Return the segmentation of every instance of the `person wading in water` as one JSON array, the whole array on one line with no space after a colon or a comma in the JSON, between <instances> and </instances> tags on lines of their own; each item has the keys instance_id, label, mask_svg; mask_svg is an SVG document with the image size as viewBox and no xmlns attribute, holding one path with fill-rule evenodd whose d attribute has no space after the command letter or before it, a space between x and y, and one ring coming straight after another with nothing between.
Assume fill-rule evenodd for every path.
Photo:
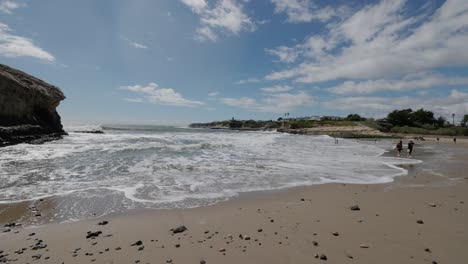
<instances>
[{"instance_id":1,"label":"person wading in water","mask_svg":"<svg viewBox=\"0 0 468 264\"><path fill-rule=\"evenodd\" d=\"M401 139L398 144L397 142L396 148L397 152L397 157L400 157L402 148L403 148L403 144Z\"/></svg>"},{"instance_id":2,"label":"person wading in water","mask_svg":"<svg viewBox=\"0 0 468 264\"><path fill-rule=\"evenodd\" d=\"M407 157L412 157L412 155L414 143L411 139L408 144L408 152Z\"/></svg>"}]
</instances>

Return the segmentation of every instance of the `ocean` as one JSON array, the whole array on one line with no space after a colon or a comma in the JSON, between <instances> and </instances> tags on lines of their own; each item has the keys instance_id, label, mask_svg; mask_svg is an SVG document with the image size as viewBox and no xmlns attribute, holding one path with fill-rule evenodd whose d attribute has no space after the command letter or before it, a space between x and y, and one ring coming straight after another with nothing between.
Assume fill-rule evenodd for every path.
<instances>
[{"instance_id":1,"label":"ocean","mask_svg":"<svg viewBox=\"0 0 468 264\"><path fill-rule=\"evenodd\" d=\"M390 141L380 142L364 142L340 139L338 145L330 136L311 136L295 135L272 132L246 132L159 126L138 126L104 125L99 127L106 134L89 134L72 132L83 129L76 127L66 127L69 135L60 140L38 145L21 144L0 149L0 204L35 200L48 197L53 203L53 214L47 218L51 221L60 221L80 219L138 208L182 208L202 206L231 198L245 192L275 190L290 187L328 183L332 182L369 184L391 182L395 177L407 174L407 170L397 165L414 164L422 162L415 159L396 158L384 154L392 145Z\"/></svg>"}]
</instances>

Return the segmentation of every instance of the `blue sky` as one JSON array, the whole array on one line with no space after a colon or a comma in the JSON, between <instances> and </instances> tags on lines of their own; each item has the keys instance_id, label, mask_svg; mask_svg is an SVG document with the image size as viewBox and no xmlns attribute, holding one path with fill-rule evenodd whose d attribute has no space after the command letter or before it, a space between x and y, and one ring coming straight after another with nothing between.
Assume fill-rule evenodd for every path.
<instances>
[{"instance_id":1,"label":"blue sky","mask_svg":"<svg viewBox=\"0 0 468 264\"><path fill-rule=\"evenodd\" d=\"M24 0L0 0L0 62L27 72L61 88L68 98L58 108L64 122L98 122L180 124L192 122L236 118L275 119L289 111L290 116L359 114L370 117L381 117L393 109L424 107L446 117L455 112L459 118L468 113L468 0L406 1L402 0L380 1L250 0L79 0L32 1Z\"/></svg>"}]
</instances>

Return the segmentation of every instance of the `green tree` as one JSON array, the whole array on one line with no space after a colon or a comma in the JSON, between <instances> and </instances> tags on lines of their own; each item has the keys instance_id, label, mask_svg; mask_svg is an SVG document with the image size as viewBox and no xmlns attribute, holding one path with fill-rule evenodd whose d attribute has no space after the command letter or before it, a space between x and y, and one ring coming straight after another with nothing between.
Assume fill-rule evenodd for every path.
<instances>
[{"instance_id":1,"label":"green tree","mask_svg":"<svg viewBox=\"0 0 468 264\"><path fill-rule=\"evenodd\" d=\"M468 115L465 114L463 119L461 123L461 124L463 127L467 126L468 120Z\"/></svg>"},{"instance_id":2,"label":"green tree","mask_svg":"<svg viewBox=\"0 0 468 264\"><path fill-rule=\"evenodd\" d=\"M434 125L434 124L436 120L434 117L434 113L430 111L427 111L421 108L421 109L418 110L411 113L411 120L414 126L415 125L419 126L428 125Z\"/></svg>"},{"instance_id":3,"label":"green tree","mask_svg":"<svg viewBox=\"0 0 468 264\"><path fill-rule=\"evenodd\" d=\"M349 114L345 119L348 121L360 121L364 119L358 114Z\"/></svg>"},{"instance_id":4,"label":"green tree","mask_svg":"<svg viewBox=\"0 0 468 264\"><path fill-rule=\"evenodd\" d=\"M411 113L413 112L412 109L404 109L402 110L395 110L391 112L387 115L387 121L393 125L394 126L413 126Z\"/></svg>"},{"instance_id":5,"label":"green tree","mask_svg":"<svg viewBox=\"0 0 468 264\"><path fill-rule=\"evenodd\" d=\"M446 122L446 119L444 117L440 116L436 121L435 123L437 128L445 127L444 126Z\"/></svg>"}]
</instances>

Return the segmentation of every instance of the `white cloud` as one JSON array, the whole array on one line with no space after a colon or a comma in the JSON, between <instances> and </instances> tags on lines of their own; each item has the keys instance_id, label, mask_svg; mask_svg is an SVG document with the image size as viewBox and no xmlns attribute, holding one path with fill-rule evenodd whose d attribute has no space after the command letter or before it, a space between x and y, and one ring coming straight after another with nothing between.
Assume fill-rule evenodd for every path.
<instances>
[{"instance_id":1,"label":"white cloud","mask_svg":"<svg viewBox=\"0 0 468 264\"><path fill-rule=\"evenodd\" d=\"M275 93L269 94L265 97L258 101L256 99L248 97L234 98L221 98L220 101L227 105L241 108L254 111L263 112L278 113L289 112L299 107L309 106L313 103L313 99L310 95L303 91L300 91L294 94L292 93Z\"/></svg>"},{"instance_id":2,"label":"white cloud","mask_svg":"<svg viewBox=\"0 0 468 264\"><path fill-rule=\"evenodd\" d=\"M333 8L328 6L320 8L311 0L271 0L275 7L275 13L286 13L289 22L294 23L310 22L314 20L318 20L323 22L327 21L336 16L339 16L344 11L343 7L337 8Z\"/></svg>"},{"instance_id":3,"label":"white cloud","mask_svg":"<svg viewBox=\"0 0 468 264\"><path fill-rule=\"evenodd\" d=\"M415 78L412 77L395 80L388 80L384 79L361 81L358 82L354 81L346 81L336 86L328 88L327 90L333 93L340 94L348 94L352 93L359 94L365 94L383 91L402 91L421 88L429 88L439 86L468 85L468 77L449 77L437 75L428 75L424 74Z\"/></svg>"},{"instance_id":4,"label":"white cloud","mask_svg":"<svg viewBox=\"0 0 468 264\"><path fill-rule=\"evenodd\" d=\"M0 0L0 12L2 12L7 14L11 14L14 12L12 11L21 7L25 7L27 5L23 3L19 3L11 0Z\"/></svg>"},{"instance_id":5,"label":"white cloud","mask_svg":"<svg viewBox=\"0 0 468 264\"><path fill-rule=\"evenodd\" d=\"M347 111L361 113L367 116L383 117L389 112L398 109L412 108L413 110L421 108L433 111L437 115L448 117L453 113L460 117L467 113L468 109L468 93L456 90L452 90L448 96L444 97L413 97L405 96L392 98L388 97L382 97L378 96L372 97L347 97L334 99L323 103L322 105L327 108Z\"/></svg>"},{"instance_id":6,"label":"white cloud","mask_svg":"<svg viewBox=\"0 0 468 264\"><path fill-rule=\"evenodd\" d=\"M300 62L294 66L281 71L274 72L266 76L266 80L276 80L292 78L297 82L314 83L342 79L368 80L385 79L396 79L409 74L413 74L445 67L468 66L468 52L466 52L466 43L468 43L468 0L448 0L437 10L424 10L416 16L408 16L404 0L384 0L379 3L367 6L340 22L327 25L328 31L322 35L314 35L301 44L290 47L282 47L272 50L284 50L288 49L288 54L300 54L294 60ZM293 59L284 59L286 63Z\"/></svg>"},{"instance_id":7,"label":"white cloud","mask_svg":"<svg viewBox=\"0 0 468 264\"><path fill-rule=\"evenodd\" d=\"M180 0L186 5L191 8L192 12L200 16L200 26L196 31L196 39L200 41L209 41L213 42L218 40L218 34L225 32L236 35L244 31L250 32L256 30L255 24L250 17L243 12L243 6L234 0L219 0L211 6L204 0Z\"/></svg>"},{"instance_id":8,"label":"white cloud","mask_svg":"<svg viewBox=\"0 0 468 264\"><path fill-rule=\"evenodd\" d=\"M272 93L282 92L286 92L292 90L293 88L293 87L286 85L276 85L278 86L267 87L261 88L262 91Z\"/></svg>"},{"instance_id":9,"label":"white cloud","mask_svg":"<svg viewBox=\"0 0 468 264\"><path fill-rule=\"evenodd\" d=\"M182 95L171 88L163 88L159 87L156 83L150 83L145 86L140 85L128 86L123 86L119 88L121 89L131 91L136 93L141 96L137 98L130 98L124 99L131 102L147 102L155 104L163 105L180 106L192 107L204 105L204 103L199 101L185 99Z\"/></svg>"},{"instance_id":10,"label":"white cloud","mask_svg":"<svg viewBox=\"0 0 468 264\"><path fill-rule=\"evenodd\" d=\"M266 52L272 55L274 55L278 57L281 62L292 63L296 61L299 56L301 51L296 48L289 47L283 46L279 46L279 47L272 49L265 49Z\"/></svg>"},{"instance_id":11,"label":"white cloud","mask_svg":"<svg viewBox=\"0 0 468 264\"><path fill-rule=\"evenodd\" d=\"M240 86L241 84L256 83L261 82L261 80L257 78L252 78L254 77L243 80L240 80L235 83L235 84L239 84Z\"/></svg>"},{"instance_id":12,"label":"white cloud","mask_svg":"<svg viewBox=\"0 0 468 264\"><path fill-rule=\"evenodd\" d=\"M207 96L211 97L215 97L219 95L219 92L211 92L207 94L209 95Z\"/></svg>"},{"instance_id":13,"label":"white cloud","mask_svg":"<svg viewBox=\"0 0 468 264\"><path fill-rule=\"evenodd\" d=\"M40 59L46 61L51 62L55 61L55 57L51 54L39 47L35 45L31 39L19 36L12 34L12 31L8 25L0 23L0 55L6 57L14 58L15 57L32 57Z\"/></svg>"},{"instance_id":14,"label":"white cloud","mask_svg":"<svg viewBox=\"0 0 468 264\"><path fill-rule=\"evenodd\" d=\"M139 43L133 41L127 38L123 37L120 37L124 40L129 43L129 46L130 44L133 48L140 49L148 49L148 47L146 45Z\"/></svg>"}]
</instances>

